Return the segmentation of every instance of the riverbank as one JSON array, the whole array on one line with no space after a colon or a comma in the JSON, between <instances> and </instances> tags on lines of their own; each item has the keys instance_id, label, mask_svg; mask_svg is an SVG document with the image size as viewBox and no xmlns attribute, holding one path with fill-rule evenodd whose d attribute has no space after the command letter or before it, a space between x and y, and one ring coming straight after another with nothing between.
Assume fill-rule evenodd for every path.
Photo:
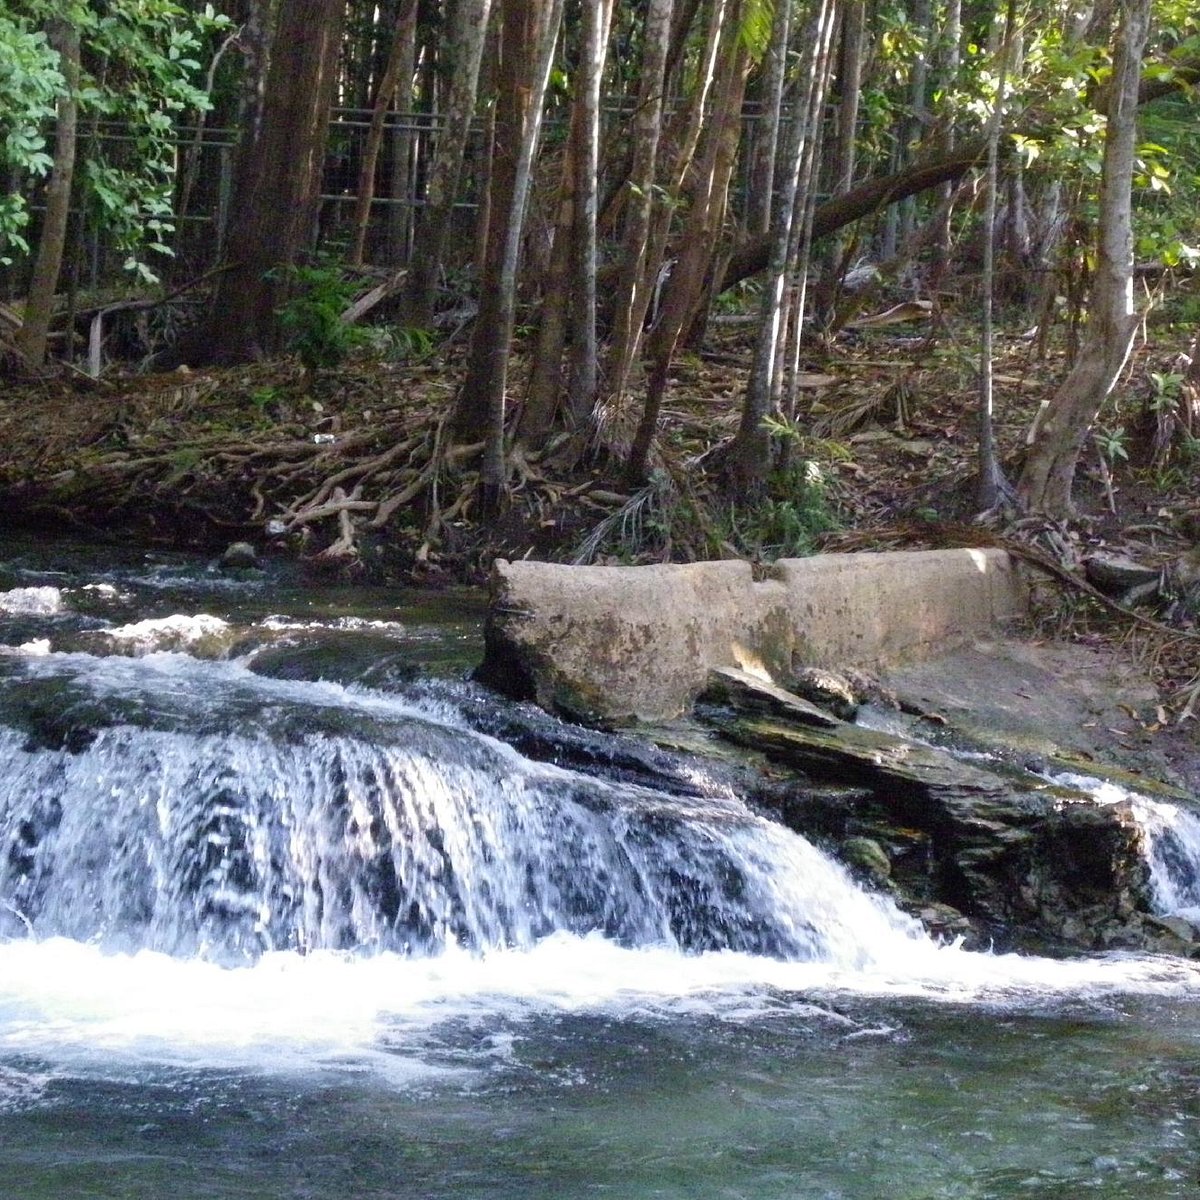
<instances>
[{"instance_id":1,"label":"riverbank","mask_svg":"<svg viewBox=\"0 0 1200 1200\"><path fill-rule=\"evenodd\" d=\"M262 560L294 562L305 574L387 585L484 584L494 558L616 564L742 558L756 565L824 550L918 549L995 543L995 531L961 524L973 511L973 382L927 339L890 336L816 352L789 466L757 506L733 507L704 476L705 455L732 431L749 360L744 329L716 330L711 351L679 360L662 424L659 463L646 487L632 490L621 477L619 419L583 460L557 445L543 455L513 456L512 494L501 518L481 520L476 495L478 446L454 447L444 425L461 373L452 355L422 362L356 361L310 378L290 359L219 371L55 376L0 394L0 508L9 527L103 542L219 553L233 541L248 541ZM1128 459L1084 460L1076 493L1090 514L1072 527L1021 528L1016 534L1063 568L1058 577L1038 573L1033 620L1040 635L1120 648L1160 685L1165 720L1138 718L1153 733L1194 725L1200 664L1188 638L1134 627L1073 584L1089 554L1129 556L1151 572L1169 570L1189 548L1190 474L1181 468L1154 469L1130 440ZM1001 458L1016 463L1028 420L1054 381L1022 342L1008 341L996 358L1004 401L997 424ZM1164 366L1165 351L1142 348L1136 370ZM902 381L908 399L901 407L882 403ZM512 394L522 392L519 364Z\"/></svg>"}]
</instances>

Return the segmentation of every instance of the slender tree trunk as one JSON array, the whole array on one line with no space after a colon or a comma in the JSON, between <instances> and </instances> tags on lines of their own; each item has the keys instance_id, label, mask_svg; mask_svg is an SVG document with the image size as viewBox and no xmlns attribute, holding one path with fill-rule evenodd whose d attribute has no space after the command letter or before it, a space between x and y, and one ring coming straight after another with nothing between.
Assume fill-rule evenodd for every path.
<instances>
[{"instance_id":1,"label":"slender tree trunk","mask_svg":"<svg viewBox=\"0 0 1200 1200\"><path fill-rule=\"evenodd\" d=\"M902 161L910 161L923 137L928 118L927 105L929 49L932 42L932 12L930 0L912 0L912 26L921 44L914 58L911 70L909 104L910 112L904 127L905 131ZM901 203L899 213L899 236L901 245L907 246L911 242L916 226L916 198L910 195Z\"/></svg>"},{"instance_id":2,"label":"slender tree trunk","mask_svg":"<svg viewBox=\"0 0 1200 1200\"><path fill-rule=\"evenodd\" d=\"M1098 261L1085 340L1076 363L1031 430L1029 451L1019 484L1018 499L1027 510L1061 520L1071 515L1071 492L1077 460L1092 423L1127 362L1138 320L1133 301L1133 252L1131 186L1136 156L1139 69L1151 19L1151 0L1119 0L1120 22L1115 41L1100 189L1099 244Z\"/></svg>"},{"instance_id":3,"label":"slender tree trunk","mask_svg":"<svg viewBox=\"0 0 1200 1200\"><path fill-rule=\"evenodd\" d=\"M486 512L499 508L506 486L504 443L506 411L507 371L515 319L517 276L525 212L551 68L564 0L502 0L501 72L493 185L492 225L488 237L488 259L481 285L482 298L471 347L467 375L458 396L454 423L457 434L468 441L482 437L485 444L480 483L481 505Z\"/></svg>"},{"instance_id":4,"label":"slender tree trunk","mask_svg":"<svg viewBox=\"0 0 1200 1200\"><path fill-rule=\"evenodd\" d=\"M485 268L493 204L497 135L497 117L496 82L500 69L500 30L493 29L489 46L485 49L483 94L489 98L484 113L481 155L482 163L478 185L479 199L475 222L473 263L476 278L481 276Z\"/></svg>"},{"instance_id":5,"label":"slender tree trunk","mask_svg":"<svg viewBox=\"0 0 1200 1200\"><path fill-rule=\"evenodd\" d=\"M607 361L607 392L619 405L628 385L629 374L636 355L650 296L647 275L647 260L650 243L653 189L656 179L663 106L663 91L674 0L650 0L645 21L639 91L632 136L634 145L615 295L613 330Z\"/></svg>"},{"instance_id":6,"label":"slender tree trunk","mask_svg":"<svg viewBox=\"0 0 1200 1200\"><path fill-rule=\"evenodd\" d=\"M836 31L841 18L840 9L841 0L823 0L824 20L816 25L813 55L813 86L809 104L809 131L803 156L789 258L793 264L791 285L788 292L789 318L791 327L790 378L786 403L781 402L787 342L780 344L780 360L772 402L787 420L794 416L797 397L801 350L807 303L807 288L812 256L813 228L820 175L821 154L826 123L823 118L834 67L833 48ZM785 462L793 444L788 440L782 448L781 462Z\"/></svg>"},{"instance_id":7,"label":"slender tree trunk","mask_svg":"<svg viewBox=\"0 0 1200 1200\"><path fill-rule=\"evenodd\" d=\"M575 169L573 251L575 285L570 312L571 334L568 409L573 427L582 428L590 420L596 399L598 384L597 339L597 231L600 142L600 105L608 38L614 0L595 0L583 6L584 33L579 78L579 139L574 156Z\"/></svg>"},{"instance_id":8,"label":"slender tree trunk","mask_svg":"<svg viewBox=\"0 0 1200 1200\"><path fill-rule=\"evenodd\" d=\"M865 36L865 0L850 0L844 7L837 77L836 139L831 174L831 191L835 195L847 194L853 186L857 160L857 128L862 89L862 77ZM847 267L845 238L834 237L828 250L815 300L818 324L832 330L836 319L836 303L841 281Z\"/></svg>"},{"instance_id":9,"label":"slender tree trunk","mask_svg":"<svg viewBox=\"0 0 1200 1200\"><path fill-rule=\"evenodd\" d=\"M572 116L572 133L565 150L559 203L550 262L542 290L540 321L527 393L516 431L521 440L535 446L542 441L552 428L558 410L563 377L563 357L566 344L572 292L571 270L574 252L577 127L581 114L577 105Z\"/></svg>"},{"instance_id":10,"label":"slender tree trunk","mask_svg":"<svg viewBox=\"0 0 1200 1200\"><path fill-rule=\"evenodd\" d=\"M741 109L750 59L740 36L741 5L734 3L727 8L720 43L722 51L716 60L721 64L720 80L709 123L705 128L705 146L695 171L695 185L682 236L678 260L667 282L661 312L649 346L651 366L643 412L626 463L626 476L633 484L644 480L666 388L669 371L681 333L688 327L703 292L705 276L712 264L725 211L741 125Z\"/></svg>"},{"instance_id":11,"label":"slender tree trunk","mask_svg":"<svg viewBox=\"0 0 1200 1200\"><path fill-rule=\"evenodd\" d=\"M589 420L596 392L596 221L599 160L599 110L601 81L612 9L609 0L585 8L584 34L571 117L571 129L564 157L559 206L550 263L542 296L540 323L528 390L518 427L518 436L535 447L552 429L563 388L564 351L570 332L571 368L568 389L568 410L572 427L581 428Z\"/></svg>"},{"instance_id":12,"label":"slender tree trunk","mask_svg":"<svg viewBox=\"0 0 1200 1200\"><path fill-rule=\"evenodd\" d=\"M455 24L450 36L451 75L448 94L416 239L405 296L404 320L415 327L427 328L432 322L438 281L453 216L465 149L475 108L479 75L493 0L458 0L453 9Z\"/></svg>"},{"instance_id":13,"label":"slender tree trunk","mask_svg":"<svg viewBox=\"0 0 1200 1200\"><path fill-rule=\"evenodd\" d=\"M60 54L60 67L66 86L57 106L54 160L45 195L45 211L23 323L16 335L18 349L31 367L39 367L44 363L50 324L66 242L76 151L80 65L80 38L78 30L68 19L56 19L49 23L49 42ZM68 342L67 351L69 357L71 348Z\"/></svg>"},{"instance_id":14,"label":"slender tree trunk","mask_svg":"<svg viewBox=\"0 0 1200 1200\"><path fill-rule=\"evenodd\" d=\"M791 37L793 0L777 0L772 27L772 34L768 53L759 165L753 181L746 226L748 233L765 234L770 230L776 186L777 161L782 117L783 99L787 74L787 60Z\"/></svg>"},{"instance_id":15,"label":"slender tree trunk","mask_svg":"<svg viewBox=\"0 0 1200 1200\"><path fill-rule=\"evenodd\" d=\"M611 388L612 412L618 414L649 309L657 296L662 296L654 326L654 343L647 354L653 363L642 419L627 461L627 474L634 479L643 471L653 437L671 358L682 329L675 331L670 350L663 358L660 353L669 307L679 304L680 288L693 286L690 277L679 269L682 262L693 258L703 248L694 244L692 234L703 214L695 211L698 199L711 194L712 163L696 159L709 112L709 97L718 82L718 69L726 52L728 23L740 20L741 0L714 0L708 7L704 48L688 72L694 80L686 104L671 117L658 145L663 164L659 192L664 199L651 207L650 228L631 309L626 318L630 339L627 348L628 362L621 374L621 391ZM664 93L671 93L673 75L683 72L679 57L689 38L690 22L701 6L693 0L675 11L664 79ZM690 218L681 242L680 261L670 267L666 258L673 215L686 201ZM724 123L724 111L718 103L712 116ZM738 101L739 109L745 81L743 73Z\"/></svg>"},{"instance_id":16,"label":"slender tree trunk","mask_svg":"<svg viewBox=\"0 0 1200 1200\"><path fill-rule=\"evenodd\" d=\"M186 154L175 206L175 222L181 224L189 211L191 197L198 178L204 145L204 133L211 106L198 109L195 114L195 125L190 148ZM242 31L236 30L224 39L213 55L206 72L204 90L204 96L211 102L217 69L228 50L239 43Z\"/></svg>"},{"instance_id":17,"label":"slender tree trunk","mask_svg":"<svg viewBox=\"0 0 1200 1200\"><path fill-rule=\"evenodd\" d=\"M828 51L836 14L834 0L820 0L805 32L806 55L793 102L784 164L786 169L772 234L773 244L767 284L762 293L762 307L753 365L738 429L730 454L733 481L740 490L753 491L760 486L767 472L770 440L764 421L781 394L787 328L789 287L802 273L795 259L802 239L806 204L811 196L815 159L813 148L823 107L824 81L821 65ZM798 321L802 318L803 294L794 301Z\"/></svg>"},{"instance_id":18,"label":"slender tree trunk","mask_svg":"<svg viewBox=\"0 0 1200 1200\"><path fill-rule=\"evenodd\" d=\"M375 95L370 125L362 154L353 223L353 238L350 258L351 264L360 265L363 260L372 204L374 198L376 166L383 140L385 121L398 87L401 69L408 56L407 49L415 29L419 0L401 0L389 55Z\"/></svg>"},{"instance_id":19,"label":"slender tree trunk","mask_svg":"<svg viewBox=\"0 0 1200 1200\"><path fill-rule=\"evenodd\" d=\"M410 201L415 189L415 158L416 138L413 126L413 82L416 72L417 26L415 21L407 30L401 49L401 60L397 74L399 82L393 96L393 112L398 119L390 140L391 162L389 176L389 196L393 203L388 206L386 222L386 258L391 263L407 263L411 256L414 215Z\"/></svg>"},{"instance_id":20,"label":"slender tree trunk","mask_svg":"<svg viewBox=\"0 0 1200 1200\"><path fill-rule=\"evenodd\" d=\"M948 102L945 98L957 79L961 62L962 16L961 9L962 0L947 0L946 13L939 52L938 86L943 95L943 109L941 149L948 153L953 151L955 144L955 114L948 109ZM939 199L936 211L936 225L933 236L935 269L933 288L937 287L949 264L950 256L954 191L955 185L948 181L938 188Z\"/></svg>"},{"instance_id":21,"label":"slender tree trunk","mask_svg":"<svg viewBox=\"0 0 1200 1200\"><path fill-rule=\"evenodd\" d=\"M1015 30L1016 0L1008 0L1003 39L998 52L998 73L996 99L988 130L987 189L984 222L983 301L981 326L978 425L978 448L979 468L976 503L981 511L989 511L999 504L1006 490L997 456L994 433L993 352L997 196L999 191L999 139L1007 88L1009 56L1012 49Z\"/></svg>"}]
</instances>

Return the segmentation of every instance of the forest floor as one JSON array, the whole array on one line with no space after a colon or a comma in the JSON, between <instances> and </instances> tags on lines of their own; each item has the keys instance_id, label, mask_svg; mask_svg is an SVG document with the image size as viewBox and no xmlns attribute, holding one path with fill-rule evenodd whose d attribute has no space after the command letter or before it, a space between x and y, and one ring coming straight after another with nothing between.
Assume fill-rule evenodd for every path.
<instances>
[{"instance_id":1,"label":"forest floor","mask_svg":"<svg viewBox=\"0 0 1200 1200\"><path fill-rule=\"evenodd\" d=\"M679 561L740 555L755 561L825 550L935 546L1006 537L1013 528L967 527L975 513L977 352L972 332L898 326L853 335L811 350L789 442L789 462L762 503L738 508L705 481L705 454L734 432L750 363L753 331L743 320L715 322L702 352L679 356L662 419L657 464L644 488L626 486L614 448L627 439L638 412L605 413L597 445L583 460L567 439L536 455L513 454L513 490L504 516L482 521L475 507L479 446L455 446L446 423L461 376L460 355L452 351L410 362L364 357L310 378L292 358L229 369L146 374L113 370L96 381L74 372L7 387L0 397L0 503L10 523L91 537L210 549L246 539L262 554L291 555L317 571L425 583L482 581L494 556L597 562ZM1120 556L1168 571L1196 547L1200 437L1180 358L1192 331L1166 329L1139 344L1118 393L1084 455L1077 478L1078 522L1038 531L1042 546L1071 575L1090 553ZM1190 615L1160 604L1147 620L1165 622L1159 630L1128 621L1061 577L1041 614L1047 628L1085 642L1126 644L1164 687L1163 725L1200 710L1200 661ZM1064 348L1015 335L999 339L994 361L997 441L1007 472L1015 478L1031 419L1065 373ZM523 369L517 362L510 394L520 396Z\"/></svg>"}]
</instances>

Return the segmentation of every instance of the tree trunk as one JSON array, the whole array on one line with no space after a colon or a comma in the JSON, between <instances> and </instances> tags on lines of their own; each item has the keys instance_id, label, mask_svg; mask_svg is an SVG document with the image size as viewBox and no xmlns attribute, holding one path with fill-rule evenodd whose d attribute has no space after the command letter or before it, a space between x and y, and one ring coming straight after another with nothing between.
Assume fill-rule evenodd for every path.
<instances>
[{"instance_id":1,"label":"tree trunk","mask_svg":"<svg viewBox=\"0 0 1200 1200\"><path fill-rule=\"evenodd\" d=\"M397 74L403 85L396 88L393 98L393 112L399 118L390 139L389 197L394 201L388 206L386 220L386 258L389 263L409 262L412 252L414 220L411 204L394 202L402 199L407 201L415 190L415 151L417 142L412 115L417 56L417 27L415 23L406 33L401 50L401 60Z\"/></svg>"},{"instance_id":2,"label":"tree trunk","mask_svg":"<svg viewBox=\"0 0 1200 1200\"><path fill-rule=\"evenodd\" d=\"M401 69L408 57L408 46L415 30L419 0L401 0L387 62L375 95L371 120L361 162L353 222L353 239L349 262L355 265L362 264L375 189L376 166L383 140L385 120L399 83Z\"/></svg>"},{"instance_id":3,"label":"tree trunk","mask_svg":"<svg viewBox=\"0 0 1200 1200\"><path fill-rule=\"evenodd\" d=\"M80 64L80 38L78 29L67 19L55 19L49 23L49 42L60 54L60 69L66 85L57 107L54 160L45 195L45 210L28 300L16 338L17 348L30 366L39 368L45 360L49 328L66 242L76 150ZM67 354L70 358L71 347L68 341Z\"/></svg>"},{"instance_id":4,"label":"tree trunk","mask_svg":"<svg viewBox=\"0 0 1200 1200\"><path fill-rule=\"evenodd\" d=\"M640 339L649 300L647 273L654 185L656 177L662 119L664 79L671 32L673 0L650 0L645 23L638 99L633 128L633 164L630 172L615 297L613 330L607 359L608 393L618 405L623 398Z\"/></svg>"},{"instance_id":5,"label":"tree trunk","mask_svg":"<svg viewBox=\"0 0 1200 1200\"><path fill-rule=\"evenodd\" d=\"M453 9L455 21L450 37L450 85L425 198L425 205L418 228L405 296L403 321L415 327L428 328L432 323L438 282L452 221L465 149L475 108L479 76L492 0L459 0Z\"/></svg>"},{"instance_id":6,"label":"tree trunk","mask_svg":"<svg viewBox=\"0 0 1200 1200\"><path fill-rule=\"evenodd\" d=\"M574 253L576 171L574 160L577 140L576 129L581 114L577 105L572 115L572 135L565 150L559 203L550 262L542 289L540 319L527 392L518 423L518 438L536 447L551 430L558 410L563 376L563 354L566 345L571 298L571 269Z\"/></svg>"},{"instance_id":7,"label":"tree trunk","mask_svg":"<svg viewBox=\"0 0 1200 1200\"><path fill-rule=\"evenodd\" d=\"M730 4L722 30L719 81L710 119L704 129L705 145L694 173L694 189L681 240L679 258L667 281L662 307L649 347L651 369L643 412L626 462L626 477L633 484L644 480L666 388L669 370L681 333L690 323L703 290L705 276L712 263L724 217L741 124L741 110L749 64L748 54L740 35L740 5Z\"/></svg>"},{"instance_id":8,"label":"tree trunk","mask_svg":"<svg viewBox=\"0 0 1200 1200\"><path fill-rule=\"evenodd\" d=\"M1131 187L1136 157L1139 68L1151 20L1151 0L1119 0L1120 22L1115 41L1100 190L1099 242L1097 267L1085 340L1076 363L1031 430L1029 451L1018 489L1018 499L1026 510L1060 520L1070 516L1073 478L1080 451L1103 402L1111 392L1129 356L1138 319L1133 302L1133 253Z\"/></svg>"},{"instance_id":9,"label":"tree trunk","mask_svg":"<svg viewBox=\"0 0 1200 1200\"><path fill-rule=\"evenodd\" d=\"M850 0L844 8L837 76L836 138L830 176L830 189L833 195L844 195L852 189L857 160L857 128L862 89L862 76L865 39L865 0ZM847 266L844 239L839 237L834 239L826 254L821 278L818 283L815 304L818 324L828 330L834 326L838 291Z\"/></svg>"},{"instance_id":10,"label":"tree trunk","mask_svg":"<svg viewBox=\"0 0 1200 1200\"><path fill-rule=\"evenodd\" d=\"M902 161L909 161L922 140L928 119L927 103L929 50L932 42L932 13L930 0L912 0L911 27L921 42L912 62L909 86L909 113L903 127ZM916 227L916 196L908 196L901 202L899 214L899 236L901 245L907 246L911 243Z\"/></svg>"},{"instance_id":11,"label":"tree trunk","mask_svg":"<svg viewBox=\"0 0 1200 1200\"><path fill-rule=\"evenodd\" d=\"M962 0L947 0L945 18L938 54L937 88L943 96L942 133L941 146L946 153L952 152L956 141L954 112L950 111L948 96L956 84L961 64L962 12ZM931 287L936 292L950 261L954 184L948 181L938 187L939 200L936 211L933 239L935 265ZM992 144L989 138L989 155Z\"/></svg>"},{"instance_id":12,"label":"tree trunk","mask_svg":"<svg viewBox=\"0 0 1200 1200\"><path fill-rule=\"evenodd\" d=\"M978 451L979 469L977 489L977 506L983 512L995 509L1005 494L1006 488L997 457L994 433L993 353L997 195L999 191L999 139L1008 79L1008 66L1015 30L1016 0L1008 0L1003 39L998 54L998 72L995 105L988 127L987 190L984 221L983 306L981 325L978 421Z\"/></svg>"},{"instance_id":13,"label":"tree trunk","mask_svg":"<svg viewBox=\"0 0 1200 1200\"><path fill-rule=\"evenodd\" d=\"M280 7L279 24L272 39L260 125L246 134L250 140L241 151L231 210L232 218L226 249L227 269L221 273L207 319L180 343L170 358L195 364L249 362L277 349L279 336L276 310L286 294L286 283L277 271L292 265L311 242L345 9L343 0L291 0Z\"/></svg>"},{"instance_id":14,"label":"tree trunk","mask_svg":"<svg viewBox=\"0 0 1200 1200\"><path fill-rule=\"evenodd\" d=\"M787 293L794 279L803 279L804 265L796 260L803 237L806 206L812 192L815 163L813 143L818 134L825 93L824 70L836 17L834 0L820 0L803 37L806 55L791 107L791 120L784 164L786 172L772 232L773 243L768 282L762 293L761 315L753 363L738 430L730 454L734 483L746 495L762 485L768 469L769 433L763 421L776 405L781 394L788 318ZM803 292L794 300L798 328L803 319Z\"/></svg>"},{"instance_id":15,"label":"tree trunk","mask_svg":"<svg viewBox=\"0 0 1200 1200\"><path fill-rule=\"evenodd\" d=\"M764 108L757 167L754 174L746 221L747 233L766 235L771 228L776 184L777 161L783 117L783 99L787 75L787 61L791 38L793 0L779 0L775 7L771 40L767 55Z\"/></svg>"},{"instance_id":16,"label":"tree trunk","mask_svg":"<svg viewBox=\"0 0 1200 1200\"><path fill-rule=\"evenodd\" d=\"M578 429L589 420L596 392L596 222L599 161L599 108L601 81L612 7L608 0L584 8L585 27L571 115L570 134L564 156L559 208L549 268L542 294L541 314L528 391L518 426L518 437L536 448L553 427L563 386L564 351L570 332L571 370L568 391L569 424Z\"/></svg>"},{"instance_id":17,"label":"tree trunk","mask_svg":"<svg viewBox=\"0 0 1200 1200\"><path fill-rule=\"evenodd\" d=\"M508 362L515 318L517 277L525 212L547 89L564 0L502 0L501 72L498 104L492 206L485 270L481 283L481 304L472 339L467 374L457 398L454 423L457 435L466 440L484 439L485 447L480 480L481 508L494 512L501 504L506 484L504 445Z\"/></svg>"},{"instance_id":18,"label":"tree trunk","mask_svg":"<svg viewBox=\"0 0 1200 1200\"><path fill-rule=\"evenodd\" d=\"M896 203L899 199L959 178L984 162L987 150L987 138L982 136L965 143L948 153L934 155L899 172L867 181L841 196L835 196L818 206L814 212L812 237L815 242L864 217ZM726 289L765 269L769 265L772 243L771 237L754 237L736 249L724 274L721 287Z\"/></svg>"},{"instance_id":19,"label":"tree trunk","mask_svg":"<svg viewBox=\"0 0 1200 1200\"><path fill-rule=\"evenodd\" d=\"M584 44L578 71L580 119L577 129L578 143L575 149L574 225L572 242L575 284L570 311L570 367L568 383L568 409L573 427L580 428L589 422L596 399L598 380L597 345L597 232L601 94L608 38L614 0L593 0L583 6Z\"/></svg>"}]
</instances>

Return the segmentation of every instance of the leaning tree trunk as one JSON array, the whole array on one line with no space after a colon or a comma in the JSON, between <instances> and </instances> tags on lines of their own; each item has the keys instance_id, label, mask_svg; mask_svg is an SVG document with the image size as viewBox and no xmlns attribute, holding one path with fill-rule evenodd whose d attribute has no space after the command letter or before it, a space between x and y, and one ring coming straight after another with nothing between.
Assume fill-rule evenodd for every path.
<instances>
[{"instance_id":1,"label":"leaning tree trunk","mask_svg":"<svg viewBox=\"0 0 1200 1200\"><path fill-rule=\"evenodd\" d=\"M740 132L740 116L749 66L749 55L739 32L740 7L736 2L730 5L720 43L722 49L720 83L714 95L713 111L704 131L704 150L696 164L691 203L680 240L679 257L667 281L661 311L647 351L651 364L642 414L628 455L625 474L630 483L644 483L673 358L682 332L689 326L703 293L706 274L711 270L728 201L728 193Z\"/></svg>"},{"instance_id":2,"label":"leaning tree trunk","mask_svg":"<svg viewBox=\"0 0 1200 1200\"><path fill-rule=\"evenodd\" d=\"M479 498L484 512L499 509L506 485L504 443L506 412L507 371L515 318L518 267L525 212L555 46L564 0L541 0L532 6L525 0L504 0L502 11L501 75L493 184L494 195L484 275L481 280L481 301L471 345L467 374L458 395L454 419L455 432L464 440L484 439Z\"/></svg>"},{"instance_id":3,"label":"leaning tree trunk","mask_svg":"<svg viewBox=\"0 0 1200 1200\"><path fill-rule=\"evenodd\" d=\"M67 19L57 19L50 23L49 40L60 54L60 67L66 86L58 102L54 160L45 195L45 211L28 300L16 338L18 349L30 366L40 367L45 359L49 328L66 242L75 159L80 63L80 38L78 29ZM69 358L71 347L68 341L67 352Z\"/></svg>"},{"instance_id":4,"label":"leaning tree trunk","mask_svg":"<svg viewBox=\"0 0 1200 1200\"><path fill-rule=\"evenodd\" d=\"M1030 447L1018 488L1018 501L1029 511L1062 520L1072 514L1071 491L1077 460L1091 426L1127 362L1138 320L1133 303L1133 257L1131 184L1135 166L1139 69L1151 19L1151 0L1119 0L1120 22L1115 41L1100 189L1099 250L1090 312L1083 345L1070 373L1034 423L1030 436Z\"/></svg>"},{"instance_id":5,"label":"leaning tree trunk","mask_svg":"<svg viewBox=\"0 0 1200 1200\"><path fill-rule=\"evenodd\" d=\"M656 179L663 106L663 85L669 47L674 0L650 0L645 19L639 93L632 127L633 157L629 180L616 285L612 335L606 364L608 392L620 405L640 341L645 314L649 305L647 266L652 221L653 187Z\"/></svg>"},{"instance_id":6,"label":"leaning tree trunk","mask_svg":"<svg viewBox=\"0 0 1200 1200\"><path fill-rule=\"evenodd\" d=\"M578 430L590 419L597 386L596 305L596 232L602 74L613 7L610 0L600 0L584 9L584 37L566 150L551 260L543 290L540 323L528 390L518 426L518 436L536 449L547 436L558 413L563 381L564 352L570 332L571 360L568 394L569 424Z\"/></svg>"},{"instance_id":7,"label":"leaning tree trunk","mask_svg":"<svg viewBox=\"0 0 1200 1200\"><path fill-rule=\"evenodd\" d=\"M376 166L383 141L386 116L398 88L402 68L410 57L409 44L415 31L419 0L402 0L396 20L392 44L385 68L375 94L370 124L362 155L353 222L353 237L349 260L353 265L362 265L372 205L374 199Z\"/></svg>"},{"instance_id":8,"label":"leaning tree trunk","mask_svg":"<svg viewBox=\"0 0 1200 1200\"><path fill-rule=\"evenodd\" d=\"M451 65L450 88L425 197L425 205L418 227L405 298L403 321L414 326L427 329L432 323L438 281L449 235L463 159L475 107L478 83L492 0L461 0L454 6L455 24L451 32Z\"/></svg>"},{"instance_id":9,"label":"leaning tree trunk","mask_svg":"<svg viewBox=\"0 0 1200 1200\"><path fill-rule=\"evenodd\" d=\"M279 24L272 41L260 122L240 152L223 271L205 321L183 340L171 357L196 364L252 361L276 349L279 335L276 311L287 291L279 270L293 265L311 241L345 10L344 0L291 0L280 8Z\"/></svg>"}]
</instances>

